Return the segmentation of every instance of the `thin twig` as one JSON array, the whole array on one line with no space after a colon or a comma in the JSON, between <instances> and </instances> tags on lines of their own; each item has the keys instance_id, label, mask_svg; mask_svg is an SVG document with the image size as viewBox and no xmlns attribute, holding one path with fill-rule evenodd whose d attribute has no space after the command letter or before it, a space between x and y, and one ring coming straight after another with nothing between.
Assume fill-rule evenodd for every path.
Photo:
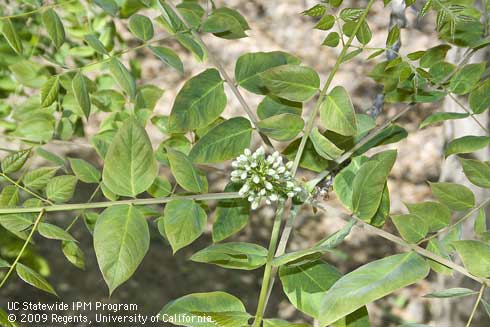
<instances>
[{"instance_id":1,"label":"thin twig","mask_svg":"<svg viewBox=\"0 0 490 327\"><path fill-rule=\"evenodd\" d=\"M213 53L203 40L199 33L192 28L185 18L178 10L174 4L172 0L167 0L166 2L177 16L182 22L191 32L191 33L201 44L208 54L208 58L212 63L218 70L225 80L239 102L249 117L255 127L257 127L258 120L255 114L252 110L235 84L234 80L230 77L218 58ZM269 138L265 135L259 132L259 133L265 144L271 148L274 148Z\"/></svg>"},{"instance_id":2,"label":"thin twig","mask_svg":"<svg viewBox=\"0 0 490 327\"><path fill-rule=\"evenodd\" d=\"M341 215L341 219L347 220L353 218L361 224L365 230L382 237L403 247L408 248L429 259L433 260L454 270L478 282L483 284L490 285L490 280L485 278L480 278L475 276L470 273L463 267L445 258L439 256L421 247L416 244L412 244L408 243L403 239L392 234L384 230L371 225L366 222L355 215ZM310 203L314 206L325 211L329 208L326 205L317 201Z\"/></svg>"},{"instance_id":3,"label":"thin twig","mask_svg":"<svg viewBox=\"0 0 490 327\"><path fill-rule=\"evenodd\" d=\"M21 189L27 193L35 197L40 200L49 204L49 205L53 205L54 203L31 190L21 185L17 182L10 178L9 176L2 172L0 172L0 176L4 178L10 183L14 185L16 187Z\"/></svg>"},{"instance_id":4,"label":"thin twig","mask_svg":"<svg viewBox=\"0 0 490 327\"><path fill-rule=\"evenodd\" d=\"M28 16L35 14L41 11L46 9L59 7L65 5L75 2L75 0L68 0L70 1L63 2L61 3L48 5L39 7L31 11L21 13L12 15L5 16L1 16L0 19L1 20L17 18Z\"/></svg>"},{"instance_id":5,"label":"thin twig","mask_svg":"<svg viewBox=\"0 0 490 327\"><path fill-rule=\"evenodd\" d=\"M416 244L420 244L430 240L442 234L443 233L448 232L466 220L472 217L474 213L490 204L490 197L489 197L471 210L466 214L459 219L453 224L439 230L435 233L425 238Z\"/></svg>"},{"instance_id":6,"label":"thin twig","mask_svg":"<svg viewBox=\"0 0 490 327\"><path fill-rule=\"evenodd\" d=\"M296 154L292 170L292 175L295 175L299 166L303 153L305 147L309 137L314 125L315 120L318 114L318 112L324 100L328 90L333 80L333 79L342 63L347 52L350 46L354 39L357 32L366 18L370 9L374 3L374 0L370 0L365 9L363 13L359 19L351 35L347 41L341 52L338 57L321 91L312 113L309 118L302 138Z\"/></svg>"},{"instance_id":7,"label":"thin twig","mask_svg":"<svg viewBox=\"0 0 490 327\"><path fill-rule=\"evenodd\" d=\"M34 234L37 229L37 228L40 223L45 212L41 211L36 219L32 228L21 249L16 258L10 267L8 271L0 283L0 289L3 286L15 268L20 259L25 251Z\"/></svg>"},{"instance_id":8,"label":"thin twig","mask_svg":"<svg viewBox=\"0 0 490 327\"><path fill-rule=\"evenodd\" d=\"M485 289L486 285L482 285L479 292L477 299L474 305L470 316L467 322L466 327L470 327L474 316L481 300Z\"/></svg>"},{"instance_id":9,"label":"thin twig","mask_svg":"<svg viewBox=\"0 0 490 327\"><path fill-rule=\"evenodd\" d=\"M37 207L24 207L0 208L0 214L25 213L35 213L43 211L47 212L80 210L89 209L104 208L119 205L139 205L160 204L167 203L173 200L180 199L196 200L197 201L231 199L241 198L243 197L236 192L225 192L221 193L214 193L191 195L186 195L166 197L159 198L137 199L88 203L60 204L56 204L51 206Z\"/></svg>"}]
</instances>

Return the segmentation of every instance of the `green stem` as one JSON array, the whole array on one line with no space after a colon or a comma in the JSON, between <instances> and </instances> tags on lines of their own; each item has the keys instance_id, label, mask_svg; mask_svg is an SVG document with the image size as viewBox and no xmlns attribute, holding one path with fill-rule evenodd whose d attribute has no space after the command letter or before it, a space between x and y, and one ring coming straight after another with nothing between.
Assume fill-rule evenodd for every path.
<instances>
[{"instance_id":1,"label":"green stem","mask_svg":"<svg viewBox=\"0 0 490 327\"><path fill-rule=\"evenodd\" d=\"M471 313L466 325L466 327L470 327L470 326L479 304L481 300L486 286L484 285L482 285L479 292L477 299L474 305Z\"/></svg>"},{"instance_id":2,"label":"green stem","mask_svg":"<svg viewBox=\"0 0 490 327\"><path fill-rule=\"evenodd\" d=\"M43 211L45 212L66 211L90 209L103 208L119 205L139 205L160 204L167 203L173 200L178 199L203 200L215 200L230 199L243 198L236 192L225 192L221 193L215 193L192 195L173 196L169 197L144 199L135 199L114 201L102 202L86 203L64 204L41 207L31 207L33 208L26 207L4 208L0 208L0 214L25 213L39 212Z\"/></svg>"},{"instance_id":3,"label":"green stem","mask_svg":"<svg viewBox=\"0 0 490 327\"><path fill-rule=\"evenodd\" d=\"M84 210L78 214L72 221L65 230L66 231L68 232L73 226L76 223L80 216L84 214L85 210ZM97 187L92 194L88 200L87 203L91 203L95 196L98 192L100 189L102 184L100 182Z\"/></svg>"},{"instance_id":4,"label":"green stem","mask_svg":"<svg viewBox=\"0 0 490 327\"><path fill-rule=\"evenodd\" d=\"M75 0L70 0L65 2L61 3L42 6L31 11L21 13L7 16L4 16L0 17L0 20L16 18L22 17L29 16L46 9L59 7L65 5L75 2Z\"/></svg>"},{"instance_id":5,"label":"green stem","mask_svg":"<svg viewBox=\"0 0 490 327\"><path fill-rule=\"evenodd\" d=\"M23 245L15 260L10 267L7 273L4 277L0 283L0 289L1 289L15 268L20 259L25 251L34 234L37 229L38 226L41 221L45 211L41 211L36 219L33 227Z\"/></svg>"},{"instance_id":6,"label":"green stem","mask_svg":"<svg viewBox=\"0 0 490 327\"><path fill-rule=\"evenodd\" d=\"M348 50L355 37L356 33L364 22L375 0L370 0L365 9L363 13L359 19L351 35L344 46L334 65L322 90L321 91L312 114L311 115L308 122L296 155L295 157L294 164L292 170L292 174L295 175L297 171L303 152L312 129L317 115L320 108L323 102L327 92L338 70L341 65Z\"/></svg>"},{"instance_id":7,"label":"green stem","mask_svg":"<svg viewBox=\"0 0 490 327\"><path fill-rule=\"evenodd\" d=\"M54 203L47 199L46 199L34 192L25 187L22 186L17 182L12 179L7 175L5 173L1 173L0 171L0 176L4 178L9 182L15 186L21 189L27 193L32 195L40 200L49 204L49 205L53 205Z\"/></svg>"},{"instance_id":8,"label":"green stem","mask_svg":"<svg viewBox=\"0 0 490 327\"><path fill-rule=\"evenodd\" d=\"M273 227L271 234L271 239L269 245L268 254L263 276L263 278L254 322L252 327L260 327L263 317L267 301L268 293L269 286L271 281L271 273L272 267L271 263L275 253L277 244L279 237L281 223L284 210L285 206L284 202L278 204L278 208L275 215Z\"/></svg>"},{"instance_id":9,"label":"green stem","mask_svg":"<svg viewBox=\"0 0 490 327\"><path fill-rule=\"evenodd\" d=\"M454 270L476 281L481 284L490 285L490 279L477 277L468 272L465 268L447 259L437 255L432 252L425 249L416 244L412 244L408 243L403 239L384 230L371 225L367 223L358 217L352 214L353 215L340 215L345 220L354 218L367 231L384 238L405 248L412 250L425 257L432 260L437 262ZM327 206L321 202L316 201L311 203L314 207L324 210L328 210Z\"/></svg>"}]
</instances>

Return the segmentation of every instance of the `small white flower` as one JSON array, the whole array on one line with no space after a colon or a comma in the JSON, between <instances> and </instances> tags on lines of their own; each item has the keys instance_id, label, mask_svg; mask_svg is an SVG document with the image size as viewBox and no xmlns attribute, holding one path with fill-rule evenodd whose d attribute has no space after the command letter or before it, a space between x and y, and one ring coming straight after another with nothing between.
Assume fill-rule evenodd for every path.
<instances>
[{"instance_id":1,"label":"small white flower","mask_svg":"<svg viewBox=\"0 0 490 327\"><path fill-rule=\"evenodd\" d=\"M254 183L257 184L260 182L260 178L256 175L254 175L253 180Z\"/></svg>"},{"instance_id":2,"label":"small white flower","mask_svg":"<svg viewBox=\"0 0 490 327\"><path fill-rule=\"evenodd\" d=\"M239 194L242 196L246 194L248 192L250 188L248 184L244 184L239 191Z\"/></svg>"},{"instance_id":3,"label":"small white flower","mask_svg":"<svg viewBox=\"0 0 490 327\"><path fill-rule=\"evenodd\" d=\"M248 148L244 150L244 154L247 156L250 156L252 154L250 148L249 150Z\"/></svg>"},{"instance_id":4,"label":"small white flower","mask_svg":"<svg viewBox=\"0 0 490 327\"><path fill-rule=\"evenodd\" d=\"M269 197L270 200L273 201L277 201L278 199L278 195L276 194L271 194Z\"/></svg>"},{"instance_id":5,"label":"small white flower","mask_svg":"<svg viewBox=\"0 0 490 327\"><path fill-rule=\"evenodd\" d=\"M240 177L241 177L242 180L245 180L247 177L247 172L243 172Z\"/></svg>"},{"instance_id":6,"label":"small white flower","mask_svg":"<svg viewBox=\"0 0 490 327\"><path fill-rule=\"evenodd\" d=\"M259 202L257 201L253 201L251 205L251 209L253 210L257 209L257 208L259 204Z\"/></svg>"},{"instance_id":7,"label":"small white flower","mask_svg":"<svg viewBox=\"0 0 490 327\"><path fill-rule=\"evenodd\" d=\"M265 186L267 190L271 190L273 189L273 185L269 182L266 181L265 184Z\"/></svg>"},{"instance_id":8,"label":"small white flower","mask_svg":"<svg viewBox=\"0 0 490 327\"><path fill-rule=\"evenodd\" d=\"M267 193L266 189L262 189L260 192L260 195L265 195Z\"/></svg>"},{"instance_id":9,"label":"small white flower","mask_svg":"<svg viewBox=\"0 0 490 327\"><path fill-rule=\"evenodd\" d=\"M268 175L272 176L276 174L276 171L273 169L269 169L267 172Z\"/></svg>"},{"instance_id":10,"label":"small white flower","mask_svg":"<svg viewBox=\"0 0 490 327\"><path fill-rule=\"evenodd\" d=\"M286 170L287 169L283 166L280 166L277 170L277 172L281 174L285 172Z\"/></svg>"},{"instance_id":11,"label":"small white flower","mask_svg":"<svg viewBox=\"0 0 490 327\"><path fill-rule=\"evenodd\" d=\"M285 164L287 165L285 165L288 170L291 170L294 164L294 162L292 161L290 161Z\"/></svg>"},{"instance_id":12,"label":"small white flower","mask_svg":"<svg viewBox=\"0 0 490 327\"><path fill-rule=\"evenodd\" d=\"M265 199L267 200L265 201L267 205L271 205L271 201L269 199Z\"/></svg>"},{"instance_id":13,"label":"small white flower","mask_svg":"<svg viewBox=\"0 0 490 327\"><path fill-rule=\"evenodd\" d=\"M293 188L294 187L294 183L290 181L289 180L286 184L287 188Z\"/></svg>"}]
</instances>

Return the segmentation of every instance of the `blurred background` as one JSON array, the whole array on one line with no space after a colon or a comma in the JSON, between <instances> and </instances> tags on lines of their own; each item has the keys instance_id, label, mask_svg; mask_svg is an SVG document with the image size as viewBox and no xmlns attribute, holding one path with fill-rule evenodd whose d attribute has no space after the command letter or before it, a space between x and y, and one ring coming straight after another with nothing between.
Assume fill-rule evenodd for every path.
<instances>
[{"instance_id":1,"label":"blurred background","mask_svg":"<svg viewBox=\"0 0 490 327\"><path fill-rule=\"evenodd\" d=\"M44 265L45 272L50 272L48 279L59 293L59 299L36 290L12 276L0 293L0 307L5 309L8 301L40 301L44 303L82 301L101 301L111 303L136 303L139 307L138 313L155 315L168 301L190 293L222 290L241 298L249 312L255 312L263 270L247 271L231 271L215 266L191 262L187 259L195 252L211 244L212 215L210 215L208 231L195 242L173 256L171 249L153 224L150 250L135 275L110 297L96 262L91 235L81 221L72 230L86 256L86 270L82 271L69 264L62 254L59 242L36 238L36 248L50 266ZM320 46L326 35L325 31L313 30L316 20L300 13L317 3L313 0L217 0L216 5L225 5L238 10L248 21L251 28L248 38L229 41L206 35L204 40L232 76L236 59L247 52L282 50L300 57L305 65L313 67L320 75L324 82L333 65L340 50ZM445 163L442 153L445 143L456 135L480 133L470 120L456 129L449 125L440 125L418 130L418 124L433 111L456 110L450 102L418 106L398 121L409 133L407 138L389 148L398 148L398 159L389 180L392 213L407 212L404 204L431 199L431 193L427 181L450 180L461 181L461 169L451 162ZM372 326L397 326L404 322L424 323L432 326L463 327L475 299L424 299L423 295L432 291L455 286L477 288L470 281L459 276L439 278L431 273L428 279L399 291L368 306ZM136 57L141 64L142 80L164 89L165 93L158 103L155 113L169 114L175 96L185 80L202 71L209 63L199 63L188 53L171 41L167 45L172 47L184 61L185 73L184 78L164 65L146 50L128 54L122 58ZM366 263L402 251L396 245L355 227L344 243L334 252L325 255L324 259L346 273ZM308 247L346 224L339 216L344 210L333 194L326 200L333 209L325 213L315 213L304 207L288 246L289 251ZM372 106L375 95L382 90L367 75L373 66L384 58L367 61L367 52L341 66L332 86L343 85L350 93L357 111L364 112ZM408 9L406 13L407 27L402 30L402 54L428 48L438 44L432 15L419 21L416 10ZM268 207L255 212L247 227L227 241L245 241L267 246L271 228L273 211ZM291 321L312 323L310 319L290 305L282 291L281 282L276 281L265 317L277 317ZM370 47L384 47L390 21L391 9L383 7L383 1L376 1L368 20L374 35ZM75 144L54 144L45 148L61 155L79 157L101 164L100 159L88 145L87 139L78 139ZM226 167L222 167L226 173L209 173L210 190L222 190L227 181ZM225 116L243 115L241 108L229 89L225 86L229 98ZM63 227L67 226L76 213L65 212L49 216L49 220ZM94 190L81 182L73 202L84 202ZM387 104L378 118L378 124L394 115L401 107ZM155 148L166 136L151 126L148 130ZM89 137L97 132L101 117L91 117L86 132ZM127 29L127 20L117 22L117 30L128 39L132 38ZM481 309L472 326L490 326ZM246 100L255 109L261 98L245 91ZM364 7L367 1L344 1L346 6ZM304 108L304 118L313 107L310 103ZM397 233L388 220L385 229ZM481 190L476 190L478 199L485 196ZM0 240L0 247L6 246L7 238ZM147 11L149 17L157 16L156 11ZM460 54L450 53L455 63ZM481 153L482 158L486 158L489 153ZM211 212L215 203L209 203ZM73 326L86 326L83 324L69 324Z\"/></svg>"}]
</instances>

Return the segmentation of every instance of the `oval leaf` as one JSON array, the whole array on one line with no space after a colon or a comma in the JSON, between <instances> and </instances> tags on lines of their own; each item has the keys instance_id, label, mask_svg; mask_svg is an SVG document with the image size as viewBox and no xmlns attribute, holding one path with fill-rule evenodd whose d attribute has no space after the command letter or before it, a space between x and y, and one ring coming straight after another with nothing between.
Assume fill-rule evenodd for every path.
<instances>
[{"instance_id":1,"label":"oval leaf","mask_svg":"<svg viewBox=\"0 0 490 327\"><path fill-rule=\"evenodd\" d=\"M287 141L291 140L297 136L302 130L304 126L304 122L301 116L294 114L286 113L275 115L264 119L258 122L257 126L258 126L261 132L273 139L280 141Z\"/></svg>"},{"instance_id":2,"label":"oval leaf","mask_svg":"<svg viewBox=\"0 0 490 327\"><path fill-rule=\"evenodd\" d=\"M248 119L241 117L235 117L216 126L203 136L194 146L189 154L189 158L196 163L217 163L234 158L243 152L244 149L250 146L252 127Z\"/></svg>"},{"instance_id":3,"label":"oval leaf","mask_svg":"<svg viewBox=\"0 0 490 327\"><path fill-rule=\"evenodd\" d=\"M149 138L144 128L136 121L134 117L131 117L123 124L114 137L105 157L105 164L103 170L103 180L106 187L115 194L134 197L148 189L152 184L158 173L158 167Z\"/></svg>"},{"instance_id":4,"label":"oval leaf","mask_svg":"<svg viewBox=\"0 0 490 327\"><path fill-rule=\"evenodd\" d=\"M172 173L178 184L186 190L190 192L199 193L203 193L207 192L208 186L207 180L204 174L203 174L195 168L189 158L183 153L177 150L171 148L167 148L166 150Z\"/></svg>"},{"instance_id":5,"label":"oval leaf","mask_svg":"<svg viewBox=\"0 0 490 327\"><path fill-rule=\"evenodd\" d=\"M414 252L395 255L371 262L341 277L327 292L323 294L323 299L321 305L320 322L323 327L336 321L346 315L358 309L364 305L378 299L399 289L414 283L426 277L429 272L429 266L425 259Z\"/></svg>"},{"instance_id":6,"label":"oval leaf","mask_svg":"<svg viewBox=\"0 0 490 327\"><path fill-rule=\"evenodd\" d=\"M118 205L105 209L102 214L98 217L95 227L94 234L94 247L98 264L111 294L120 285L129 279L133 274L141 262L148 251L150 239L148 225L144 217L134 206L126 205Z\"/></svg>"},{"instance_id":7,"label":"oval leaf","mask_svg":"<svg viewBox=\"0 0 490 327\"><path fill-rule=\"evenodd\" d=\"M443 182L439 183L430 183L433 194L440 202L444 204L451 209L459 211L471 208L475 205L475 197L473 193L470 189L465 186L459 184L453 183L448 183Z\"/></svg>"},{"instance_id":8,"label":"oval leaf","mask_svg":"<svg viewBox=\"0 0 490 327\"><path fill-rule=\"evenodd\" d=\"M180 249L190 244L202 234L205 228L207 217L205 211L195 202L191 200L180 199L170 201L165 207L164 212L164 229L168 240L173 250L174 254Z\"/></svg>"},{"instance_id":9,"label":"oval leaf","mask_svg":"<svg viewBox=\"0 0 490 327\"><path fill-rule=\"evenodd\" d=\"M357 123L354 108L348 92L342 86L336 86L330 93L322 103L320 109L320 117L324 127L332 131L342 135L348 136L357 135Z\"/></svg>"}]
</instances>

